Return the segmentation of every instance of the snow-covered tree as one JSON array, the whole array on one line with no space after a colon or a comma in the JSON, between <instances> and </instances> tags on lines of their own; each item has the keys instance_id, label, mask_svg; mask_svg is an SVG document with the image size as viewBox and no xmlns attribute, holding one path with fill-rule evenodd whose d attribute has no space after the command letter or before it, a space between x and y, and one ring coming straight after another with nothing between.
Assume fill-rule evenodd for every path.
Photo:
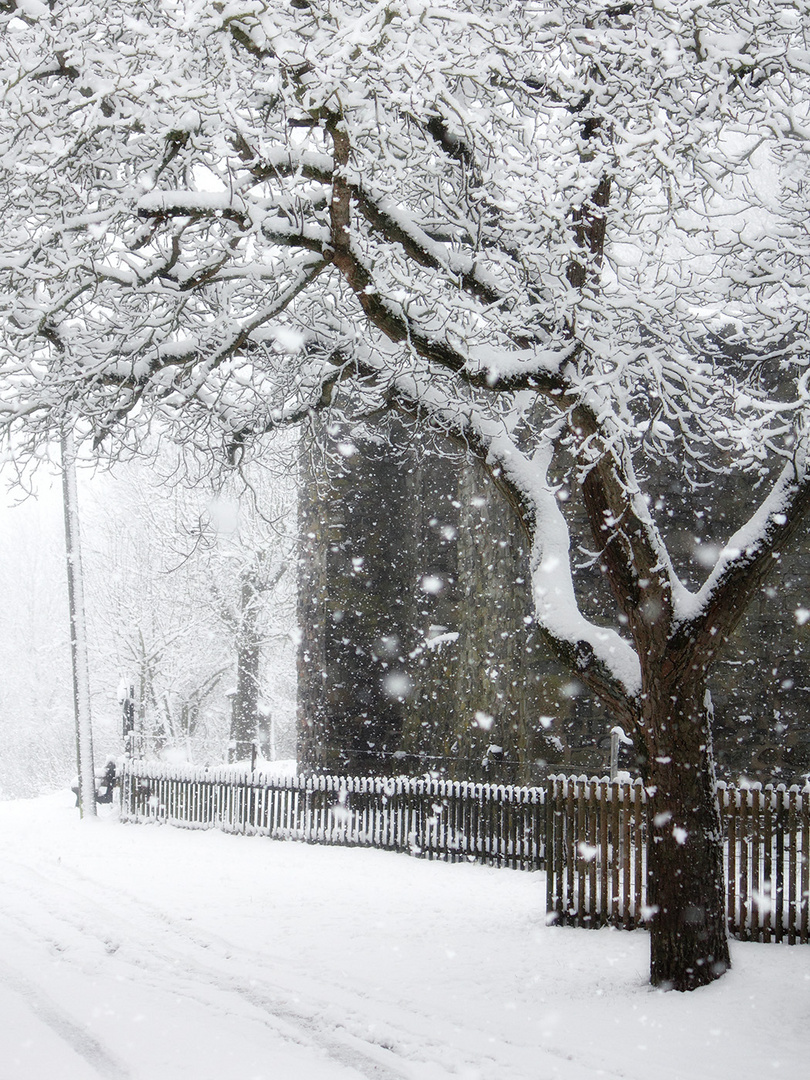
<instances>
[{"instance_id":1,"label":"snow-covered tree","mask_svg":"<svg viewBox=\"0 0 810 1080\"><path fill-rule=\"evenodd\" d=\"M88 439L127 438L156 411L191 440L239 455L252 436L319 409L402 409L454 436L482 461L517 510L531 546L535 626L587 687L608 705L636 743L653 799L651 981L686 989L709 982L728 967L721 849L706 695L709 669L777 556L798 529L810 498L807 463L808 4L761 0L658 0L646 4L527 0L273 0L20 3L2 2L1 237L3 418L18 439L34 439L79 407ZM739 529L722 544L698 589L667 549L672 476L688 485L739 484ZM615 607L589 619L577 603L574 569L585 564L609 583ZM573 485L583 496L592 535L586 552L571 551L565 496Z\"/></svg>"},{"instance_id":2,"label":"snow-covered tree","mask_svg":"<svg viewBox=\"0 0 810 1080\"><path fill-rule=\"evenodd\" d=\"M283 685L292 675L295 612L295 558L293 464L294 444L279 456L277 443L272 457L274 468L261 470L256 461L218 485L218 498L211 503L200 529L200 540L207 552L207 566L212 607L227 635L235 665L235 683L231 692L230 755L233 760L249 759L257 746L265 753L270 752L281 708L289 721L295 694L293 687Z\"/></svg>"},{"instance_id":3,"label":"snow-covered tree","mask_svg":"<svg viewBox=\"0 0 810 1080\"><path fill-rule=\"evenodd\" d=\"M218 476L164 447L150 469L142 459L117 464L110 474L98 476L91 487L86 516L91 543L90 560L92 652L97 693L104 679L107 701L121 683L126 694L132 688L136 717L136 750L140 753L183 752L193 760L221 760L229 740L238 740L237 727L246 731L240 756L249 756L264 713L289 724L294 707L294 692L288 685L293 667L291 631L294 623L293 493L289 482L258 468Z\"/></svg>"}]
</instances>

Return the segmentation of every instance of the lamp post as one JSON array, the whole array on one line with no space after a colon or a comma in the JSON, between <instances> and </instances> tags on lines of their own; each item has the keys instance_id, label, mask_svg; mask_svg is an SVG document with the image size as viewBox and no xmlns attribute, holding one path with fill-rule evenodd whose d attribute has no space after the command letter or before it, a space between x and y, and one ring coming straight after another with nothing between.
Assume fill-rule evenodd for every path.
<instances>
[{"instance_id":1,"label":"lamp post","mask_svg":"<svg viewBox=\"0 0 810 1080\"><path fill-rule=\"evenodd\" d=\"M63 496L69 610L78 774L79 778L79 805L82 816L96 816L96 796L90 704L88 656L79 523L74 441L72 432L66 428L61 440Z\"/></svg>"}]
</instances>

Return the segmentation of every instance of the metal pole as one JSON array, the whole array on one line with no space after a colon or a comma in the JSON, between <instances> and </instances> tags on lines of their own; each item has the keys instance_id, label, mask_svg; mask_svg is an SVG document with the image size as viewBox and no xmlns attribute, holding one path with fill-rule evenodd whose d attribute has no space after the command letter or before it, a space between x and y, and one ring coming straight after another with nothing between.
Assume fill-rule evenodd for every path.
<instances>
[{"instance_id":1,"label":"metal pole","mask_svg":"<svg viewBox=\"0 0 810 1080\"><path fill-rule=\"evenodd\" d=\"M616 780L618 773L618 757L620 744L632 745L632 740L628 738L623 729L618 725L611 728L610 763L610 780Z\"/></svg>"},{"instance_id":2,"label":"metal pole","mask_svg":"<svg viewBox=\"0 0 810 1080\"><path fill-rule=\"evenodd\" d=\"M611 730L610 757L610 777L611 781L616 779L618 771L618 759L619 737L616 727Z\"/></svg>"},{"instance_id":3,"label":"metal pole","mask_svg":"<svg viewBox=\"0 0 810 1080\"><path fill-rule=\"evenodd\" d=\"M96 816L96 799L89 684L89 672L79 524L74 442L72 432L67 430L61 439L63 495L72 664L80 813L84 816Z\"/></svg>"}]
</instances>

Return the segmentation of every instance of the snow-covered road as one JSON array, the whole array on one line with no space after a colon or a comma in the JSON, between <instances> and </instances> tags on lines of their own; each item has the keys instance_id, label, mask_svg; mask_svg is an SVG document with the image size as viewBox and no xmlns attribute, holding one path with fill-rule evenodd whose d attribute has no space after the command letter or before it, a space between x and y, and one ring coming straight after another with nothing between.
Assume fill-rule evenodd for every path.
<instances>
[{"instance_id":1,"label":"snow-covered road","mask_svg":"<svg viewBox=\"0 0 810 1080\"><path fill-rule=\"evenodd\" d=\"M0 1080L220 1080L224 1077L312 1080L548 1080L647 1080L744 1080L748 1077L805 1075L810 1047L810 951L801 947L736 945L734 971L715 986L693 995L655 994L646 986L647 938L640 933L578 931L544 926L543 876L421 861L381 852L335 849L150 826L122 826L113 819L80 823L67 795L0 805Z\"/></svg>"}]
</instances>

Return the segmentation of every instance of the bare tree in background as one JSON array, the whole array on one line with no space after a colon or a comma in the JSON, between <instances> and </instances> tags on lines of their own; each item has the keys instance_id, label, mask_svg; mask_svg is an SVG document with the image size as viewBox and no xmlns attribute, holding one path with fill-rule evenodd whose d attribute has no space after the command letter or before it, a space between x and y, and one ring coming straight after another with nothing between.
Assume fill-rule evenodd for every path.
<instances>
[{"instance_id":1,"label":"bare tree in background","mask_svg":"<svg viewBox=\"0 0 810 1080\"><path fill-rule=\"evenodd\" d=\"M277 669L292 668L292 523L294 519L291 484L271 471L257 468L218 477L200 473L198 461L184 462L165 447L156 466L139 460L118 464L109 477L101 477L88 511L93 539L89 562L97 694L101 692L100 680L106 678L106 695L120 681L133 687L136 728L135 746L140 754L182 753L191 759L222 760L228 740L236 737L230 726L239 702L238 715L254 717L246 755L258 733L256 718L264 696L273 696L274 674L266 670L270 656ZM276 711L291 715L295 702L275 701Z\"/></svg>"}]
</instances>

